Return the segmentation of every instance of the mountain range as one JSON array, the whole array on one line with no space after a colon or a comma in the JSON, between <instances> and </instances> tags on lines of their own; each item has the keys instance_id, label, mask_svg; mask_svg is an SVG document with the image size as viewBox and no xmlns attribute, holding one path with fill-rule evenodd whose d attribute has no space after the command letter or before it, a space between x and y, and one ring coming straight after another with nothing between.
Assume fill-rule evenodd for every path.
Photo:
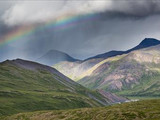
<instances>
[{"instance_id":1,"label":"mountain range","mask_svg":"<svg viewBox=\"0 0 160 120\"><path fill-rule=\"evenodd\" d=\"M82 111L89 111L88 117L91 118L91 113L95 113L98 114L98 111L104 110L114 118L113 112L116 113L118 108L120 115L124 114L125 119L129 115L125 112L125 107L132 105L132 103L130 104L117 105L116 109L112 106L107 108L95 108L89 109L92 107L101 107L111 105L117 103L129 102L129 98L136 97L160 97L160 41L152 38L145 38L140 44L133 48L126 51L112 51L102 54L83 60L79 60L74 58L63 52L52 50L47 53L35 61L39 61L39 63L20 59L11 60L7 60L0 63L0 116L3 116L16 114L15 116L5 117L6 119L14 119L18 118L27 119L32 119L27 117L31 115L37 115L36 119L40 118L39 112L32 113L31 111L52 110L65 110L60 113L54 112L59 118L55 117L53 113L51 115L54 119L60 119L61 115L70 112L72 113L70 115L76 118L79 116L78 111L84 114ZM133 117L133 113L140 109L135 106L140 103L144 107L148 107L147 100L144 105L143 102L137 103L133 103L134 109L126 109L126 110L130 110L130 113L133 112L129 117ZM147 118L143 112L143 116L138 115L142 113L136 113L137 118ZM83 108L85 109L73 110L67 110L70 109L74 109L77 108ZM23 114L20 112L31 112L31 113ZM113 109L116 111L107 112ZM49 115L48 111L42 114L48 113L46 114ZM123 108L120 111L119 107ZM2 120L4 117L0 117ZM17 115L16 113L21 113Z\"/></svg>"},{"instance_id":2,"label":"mountain range","mask_svg":"<svg viewBox=\"0 0 160 120\"><path fill-rule=\"evenodd\" d=\"M133 48L126 51L113 51L103 54L92 57L80 62L67 62L69 61L59 63L55 65L54 66L54 67L65 75L76 81L87 88L95 90L96 89L101 89L107 91L113 92L121 95L130 96L159 96L160 91L159 93L160 88L159 84L159 70L160 60L159 62L160 56L160 41L157 40L152 38L146 38L137 46Z\"/></svg>"},{"instance_id":3,"label":"mountain range","mask_svg":"<svg viewBox=\"0 0 160 120\"><path fill-rule=\"evenodd\" d=\"M116 50L111 51L101 54L85 59L87 60L97 58L104 58L104 59L118 55L126 54L135 50L137 50L149 47L154 46L160 44L160 41L156 39L152 38L145 38L140 44L128 50L124 51L114 51Z\"/></svg>"},{"instance_id":4,"label":"mountain range","mask_svg":"<svg viewBox=\"0 0 160 120\"><path fill-rule=\"evenodd\" d=\"M118 51L114 50L101 54L88 58L84 60L82 60L76 59L72 57L66 53L61 51L55 50L50 50L45 54L41 56L34 61L36 61L42 64L48 65L49 66L53 66L55 64L66 61L69 62L78 62L83 64L85 61L92 60L91 62L95 61L92 59L96 59L101 58L98 60L102 59L100 60L104 59L118 55L126 54L132 51L148 47L160 44L160 41L153 38L145 38L140 44L133 48L126 51ZM92 64L91 65L92 67Z\"/></svg>"}]
</instances>

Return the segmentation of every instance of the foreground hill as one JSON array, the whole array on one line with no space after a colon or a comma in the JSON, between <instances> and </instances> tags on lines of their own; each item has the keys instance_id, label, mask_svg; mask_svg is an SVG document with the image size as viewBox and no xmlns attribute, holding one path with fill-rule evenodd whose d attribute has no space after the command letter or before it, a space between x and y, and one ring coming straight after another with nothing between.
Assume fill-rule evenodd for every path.
<instances>
[{"instance_id":1,"label":"foreground hill","mask_svg":"<svg viewBox=\"0 0 160 120\"><path fill-rule=\"evenodd\" d=\"M83 61L75 62L71 62L67 61L61 62L53 66L54 67L62 73L72 79L76 81L80 80L85 72L97 64L108 58L113 57L119 55L127 54L133 51L138 50L145 48L152 47L150 46L155 46L160 44L160 41L153 38L145 38L140 44L135 47L133 47L133 48L126 51L115 51L105 52L107 53L97 55L93 57L91 57Z\"/></svg>"},{"instance_id":2,"label":"foreground hill","mask_svg":"<svg viewBox=\"0 0 160 120\"><path fill-rule=\"evenodd\" d=\"M33 62L19 59L15 60L8 61L10 60L0 63L0 116L22 112L41 110L53 110L77 108L86 107L91 107L102 106L107 105L113 103L113 102L104 95L97 91L93 92L85 88L71 80L56 70L50 67ZM120 98L120 100L116 99L118 101L113 101L116 102L123 102L125 99Z\"/></svg>"},{"instance_id":3,"label":"foreground hill","mask_svg":"<svg viewBox=\"0 0 160 120\"><path fill-rule=\"evenodd\" d=\"M6 120L48 120L145 120L159 120L160 118L160 100L158 99L156 100L148 100L135 102L119 104L120 105L114 105L107 107L92 108L88 108L69 110L51 111L43 111L26 113L22 113L11 116L4 118L1 119Z\"/></svg>"},{"instance_id":4,"label":"foreground hill","mask_svg":"<svg viewBox=\"0 0 160 120\"><path fill-rule=\"evenodd\" d=\"M47 53L36 60L37 61L43 64L51 66L55 64L60 62L65 61L73 62L78 61L78 60L63 52L56 50L51 50L47 52Z\"/></svg>"},{"instance_id":5,"label":"foreground hill","mask_svg":"<svg viewBox=\"0 0 160 120\"><path fill-rule=\"evenodd\" d=\"M81 76L82 79L78 81L78 82L86 87L93 89L102 89L108 91L117 92L120 94L124 95L151 96L160 96L160 49L160 45L156 45L158 46L155 46L139 50L131 52L130 53L106 59L97 64L93 67L91 68L83 74Z\"/></svg>"}]
</instances>

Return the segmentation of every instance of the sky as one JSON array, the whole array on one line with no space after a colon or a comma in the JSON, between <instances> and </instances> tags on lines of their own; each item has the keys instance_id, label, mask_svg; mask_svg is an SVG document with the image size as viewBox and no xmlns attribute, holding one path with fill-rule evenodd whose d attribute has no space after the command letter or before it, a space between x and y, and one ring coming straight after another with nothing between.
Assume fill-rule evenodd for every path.
<instances>
[{"instance_id":1,"label":"sky","mask_svg":"<svg viewBox=\"0 0 160 120\"><path fill-rule=\"evenodd\" d=\"M49 51L53 49L65 52L74 57L80 59L85 59L92 56L112 50L126 50L131 48L137 45L145 38L153 38L160 39L160 1L158 0L43 0L20 0L22 1L14 0L7 0L5 1L0 1L0 61L8 59L22 58L25 59L35 60ZM34 32L30 32L30 34L24 35L25 31L29 31L34 29ZM50 21L55 24L46 26ZM15 38L14 34L15 35L20 36Z\"/></svg>"}]
</instances>

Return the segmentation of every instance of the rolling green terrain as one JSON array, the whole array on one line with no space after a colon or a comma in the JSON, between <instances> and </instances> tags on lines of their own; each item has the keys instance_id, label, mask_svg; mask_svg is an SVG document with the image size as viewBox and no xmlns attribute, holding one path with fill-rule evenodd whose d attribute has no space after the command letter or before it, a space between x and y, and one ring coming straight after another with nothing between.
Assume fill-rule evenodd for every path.
<instances>
[{"instance_id":1,"label":"rolling green terrain","mask_svg":"<svg viewBox=\"0 0 160 120\"><path fill-rule=\"evenodd\" d=\"M76 83L54 69L50 67L36 63L28 61L26 61L18 59L19 60L6 61L2 63L0 63L0 116L5 115L15 114L15 113L31 111L44 110L53 110L66 109L86 107L92 107L108 105L109 103L108 99L103 96L99 93L95 91L96 92L93 92L87 89Z\"/></svg>"},{"instance_id":2,"label":"rolling green terrain","mask_svg":"<svg viewBox=\"0 0 160 120\"><path fill-rule=\"evenodd\" d=\"M87 108L68 110L48 111L42 111L25 113L21 113L3 118L1 119L6 120L159 120L160 118L160 99L155 99L157 100L146 100L135 102L126 103L115 105L110 106L106 107L91 108Z\"/></svg>"}]
</instances>

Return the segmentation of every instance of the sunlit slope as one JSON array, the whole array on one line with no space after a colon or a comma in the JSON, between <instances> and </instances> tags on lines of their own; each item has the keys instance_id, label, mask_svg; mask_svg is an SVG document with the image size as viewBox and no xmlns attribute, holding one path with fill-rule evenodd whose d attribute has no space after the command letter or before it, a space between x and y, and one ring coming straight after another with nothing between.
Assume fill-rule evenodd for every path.
<instances>
[{"instance_id":1,"label":"sunlit slope","mask_svg":"<svg viewBox=\"0 0 160 120\"><path fill-rule=\"evenodd\" d=\"M156 100L149 100L134 102L121 104L109 106L109 107L90 108L86 108L71 110L53 111L43 111L26 113L22 113L11 116L4 118L1 119L6 120L145 120L159 120L160 118L160 100L158 99Z\"/></svg>"},{"instance_id":2,"label":"sunlit slope","mask_svg":"<svg viewBox=\"0 0 160 120\"><path fill-rule=\"evenodd\" d=\"M97 64L91 68L86 72L83 74L83 78L80 80L78 82L86 87L93 89L103 89L107 91L118 92L119 94L128 95L156 96L160 96L160 45L140 50L134 51L125 55L118 56L107 59Z\"/></svg>"},{"instance_id":3,"label":"sunlit slope","mask_svg":"<svg viewBox=\"0 0 160 120\"><path fill-rule=\"evenodd\" d=\"M22 112L40 110L67 109L85 107L90 107L101 106L106 105L110 103L110 101L97 92L93 92L85 88L71 80L56 70L50 67L36 63L28 61L17 59L18 60L6 61L0 64L0 115L5 115Z\"/></svg>"},{"instance_id":4,"label":"sunlit slope","mask_svg":"<svg viewBox=\"0 0 160 120\"><path fill-rule=\"evenodd\" d=\"M78 81L80 78L82 74L95 65L103 60L104 59L99 58L97 59L92 59L84 61L72 62L64 61L66 62L61 62L57 64L56 63L53 67L55 68L62 73L68 77L74 80L74 81Z\"/></svg>"}]
</instances>

